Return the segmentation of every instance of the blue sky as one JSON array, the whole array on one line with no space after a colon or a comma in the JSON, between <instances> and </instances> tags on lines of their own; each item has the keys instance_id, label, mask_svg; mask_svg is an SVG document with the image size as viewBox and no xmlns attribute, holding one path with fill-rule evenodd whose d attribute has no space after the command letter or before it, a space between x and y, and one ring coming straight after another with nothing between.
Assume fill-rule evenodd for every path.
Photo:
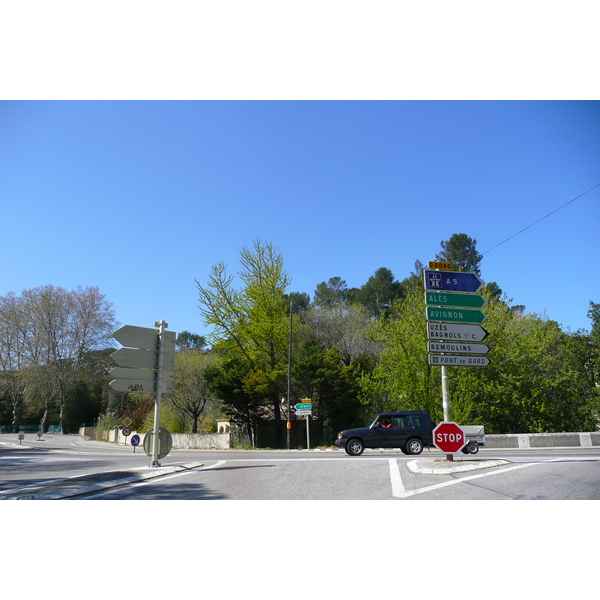
<instances>
[{"instance_id":1,"label":"blue sky","mask_svg":"<svg viewBox=\"0 0 600 600\"><path fill-rule=\"evenodd\" d=\"M239 250L259 239L279 247L293 281L289 291L313 293L317 284L338 275L351 287L359 287L380 267L389 267L399 280L409 275L417 259L425 263L440 251L440 242L459 232L477 239L483 281L496 281L512 301L575 330L592 326L587 316L589 301L600 302L600 282L596 274L600 245L600 186L503 244L497 245L600 182L600 102L472 101L290 101L90 102L4 101L0 103L0 198L4 230L0 239L1 295L46 284L65 287L98 286L112 304L120 323L152 327L155 320L166 319L171 330L206 333L197 308L196 279L205 284L212 264L225 261L233 274L239 269Z\"/></svg>"}]
</instances>

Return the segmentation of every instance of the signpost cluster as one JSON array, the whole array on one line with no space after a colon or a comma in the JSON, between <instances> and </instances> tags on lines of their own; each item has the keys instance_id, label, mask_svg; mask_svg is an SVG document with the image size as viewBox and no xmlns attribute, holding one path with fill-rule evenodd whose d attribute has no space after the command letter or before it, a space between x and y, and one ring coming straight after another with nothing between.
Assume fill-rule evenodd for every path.
<instances>
[{"instance_id":1,"label":"signpost cluster","mask_svg":"<svg viewBox=\"0 0 600 600\"><path fill-rule=\"evenodd\" d=\"M123 392L140 392L146 394L155 394L155 404L154 427L152 433L160 431L160 410L161 394L172 392L176 332L167 331L168 324L163 320L155 323L156 329L126 325L114 332L113 337L124 347L112 353L111 357L119 366L112 369L109 374L113 379L108 383L113 390ZM152 458L151 466L159 466L159 435L152 435L152 448L147 452Z\"/></svg>"},{"instance_id":2,"label":"signpost cluster","mask_svg":"<svg viewBox=\"0 0 600 600\"><path fill-rule=\"evenodd\" d=\"M485 284L478 276L472 273L454 272L450 263L431 261L424 274L426 314L427 318L428 360L430 365L442 366L442 389L444 420L434 432L434 444L447 453L447 460L453 460L453 453L461 449L465 442L463 431L450 418L450 409L447 366L457 366L484 367L490 365L490 360L485 355L489 350L488 345L479 343L489 334L481 325L487 317L481 310L488 302L476 292Z\"/></svg>"},{"instance_id":3,"label":"signpost cluster","mask_svg":"<svg viewBox=\"0 0 600 600\"><path fill-rule=\"evenodd\" d=\"M294 405L296 417L305 416L306 420L307 444L307 449L310 450L309 424L309 418L312 414L312 399L304 399L299 403Z\"/></svg>"}]
</instances>

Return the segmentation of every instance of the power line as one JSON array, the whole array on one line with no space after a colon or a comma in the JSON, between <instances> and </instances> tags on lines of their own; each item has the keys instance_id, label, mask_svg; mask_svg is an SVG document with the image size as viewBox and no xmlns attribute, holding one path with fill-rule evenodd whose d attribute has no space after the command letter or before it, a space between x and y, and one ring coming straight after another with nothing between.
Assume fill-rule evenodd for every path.
<instances>
[{"instance_id":1,"label":"power line","mask_svg":"<svg viewBox=\"0 0 600 600\"><path fill-rule=\"evenodd\" d=\"M588 193L594 189L600 186L600 182L594 186L561 206L518 232L514 234L508 238L482 253L482 255L492 250L510 240L526 230L530 228L538 223L574 201Z\"/></svg>"}]
</instances>

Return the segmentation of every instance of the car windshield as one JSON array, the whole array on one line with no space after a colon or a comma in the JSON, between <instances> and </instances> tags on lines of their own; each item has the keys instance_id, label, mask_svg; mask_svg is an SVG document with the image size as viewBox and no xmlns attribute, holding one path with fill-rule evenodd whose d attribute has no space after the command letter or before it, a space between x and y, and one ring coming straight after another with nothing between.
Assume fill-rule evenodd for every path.
<instances>
[{"instance_id":1,"label":"car windshield","mask_svg":"<svg viewBox=\"0 0 600 600\"><path fill-rule=\"evenodd\" d=\"M374 417L369 426L369 428L373 428L381 421L386 418L383 415L379 414Z\"/></svg>"}]
</instances>

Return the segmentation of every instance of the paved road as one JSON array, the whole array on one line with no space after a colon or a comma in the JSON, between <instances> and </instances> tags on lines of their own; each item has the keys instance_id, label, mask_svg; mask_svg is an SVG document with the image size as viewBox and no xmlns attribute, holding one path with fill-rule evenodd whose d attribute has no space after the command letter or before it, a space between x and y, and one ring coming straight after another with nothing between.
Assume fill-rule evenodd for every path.
<instances>
[{"instance_id":1,"label":"paved road","mask_svg":"<svg viewBox=\"0 0 600 600\"><path fill-rule=\"evenodd\" d=\"M454 463L448 463L438 450L425 451L419 457L408 457L399 452L366 451L361 457L349 457L341 451L205 451L175 450L161 461L161 469L149 468L149 459L142 450L107 443L86 441L78 436L46 435L42 442L30 434L20 445L16 435L4 434L0 436L0 499L33 498L119 499L152 500L162 499L309 500L522 499L600 499L600 448L573 448L514 450L483 449L475 456L457 455Z\"/></svg>"}]
</instances>

